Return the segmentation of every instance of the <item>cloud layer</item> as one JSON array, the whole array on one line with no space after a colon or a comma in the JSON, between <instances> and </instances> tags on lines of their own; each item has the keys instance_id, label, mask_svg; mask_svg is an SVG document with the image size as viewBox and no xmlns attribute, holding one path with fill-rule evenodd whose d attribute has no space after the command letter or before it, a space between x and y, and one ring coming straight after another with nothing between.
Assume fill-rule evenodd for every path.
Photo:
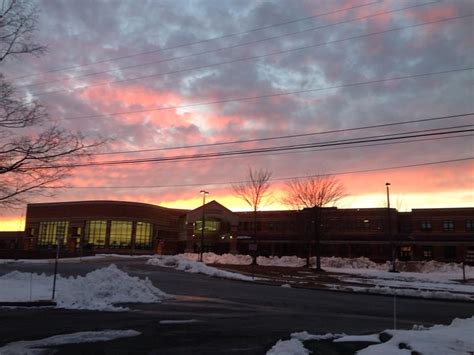
<instances>
[{"instance_id":1,"label":"cloud layer","mask_svg":"<svg viewBox=\"0 0 474 355\"><path fill-rule=\"evenodd\" d=\"M20 58L6 63L2 70L27 94L38 98L48 107L51 117L62 125L91 137L101 136L112 139L103 152L163 148L318 132L473 112L473 72L468 70L360 85L346 85L473 67L473 17L461 17L474 12L471 1L424 2L420 1L276 1L142 1L139 6L131 1L49 1L37 1L41 11L36 38L50 48L43 57ZM38 201L93 199L129 200L192 208L199 205L199 189L206 187L213 197L236 209L245 209L244 205L232 197L230 186L221 183L243 180L248 166L267 168L278 178L315 174L349 172L457 159L472 156L474 140L469 136L357 148L272 154L187 162L114 166L77 169L67 184L73 187L102 186L175 186L155 188L66 189L58 192L55 197L38 197ZM405 208L473 205L473 160L384 171L339 175L350 196L345 206L377 206L383 202L384 182L391 181L394 194L404 201ZM232 145L98 156L97 160L155 157L294 144L321 142L472 124L471 117L444 120L359 131ZM274 182L275 197L285 189L284 182ZM301 93L265 97L290 92ZM222 102L206 105L194 105L208 102Z\"/></svg>"}]
</instances>

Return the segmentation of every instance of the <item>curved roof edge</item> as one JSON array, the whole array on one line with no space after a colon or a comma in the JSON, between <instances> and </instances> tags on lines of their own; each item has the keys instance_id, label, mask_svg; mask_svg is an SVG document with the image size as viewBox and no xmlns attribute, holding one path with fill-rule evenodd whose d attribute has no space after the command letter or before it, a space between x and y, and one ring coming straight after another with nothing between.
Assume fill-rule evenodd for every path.
<instances>
[{"instance_id":1,"label":"curved roof edge","mask_svg":"<svg viewBox=\"0 0 474 355\"><path fill-rule=\"evenodd\" d=\"M28 203L27 206L40 206L75 205L81 205L79 204L87 205L91 205L106 204L115 205L117 204L135 206L141 206L160 209L181 212L187 212L191 210L185 209L180 209L170 208L148 203L127 201L113 200L85 200L83 201L72 201L56 202L34 203Z\"/></svg>"}]
</instances>

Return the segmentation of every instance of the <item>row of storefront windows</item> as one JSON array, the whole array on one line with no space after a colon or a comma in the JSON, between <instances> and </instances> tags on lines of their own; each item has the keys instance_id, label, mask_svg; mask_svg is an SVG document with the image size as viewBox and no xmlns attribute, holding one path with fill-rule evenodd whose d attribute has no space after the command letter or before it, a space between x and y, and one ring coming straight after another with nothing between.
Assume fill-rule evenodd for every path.
<instances>
[{"instance_id":1,"label":"row of storefront windows","mask_svg":"<svg viewBox=\"0 0 474 355\"><path fill-rule=\"evenodd\" d=\"M451 232L455 231L455 222L452 220L443 220L442 223L442 230L445 232ZM432 222L429 220L424 220L426 221L421 221L420 226L421 231L432 231L433 227L432 226ZM465 223L465 231L470 232L470 231L474 231L474 220L466 220Z\"/></svg>"},{"instance_id":2,"label":"row of storefront windows","mask_svg":"<svg viewBox=\"0 0 474 355\"><path fill-rule=\"evenodd\" d=\"M107 245L107 220L92 220L86 222L83 244L95 248L132 248L132 243L133 221L110 221L110 231ZM66 242L66 238L69 225L69 221L53 221L51 222L41 222L38 237L38 246L48 246L57 244L56 238L59 238L63 244ZM152 245L153 227L151 223L140 222L136 222L134 247L137 249L151 249ZM80 234L81 230L78 227L74 232Z\"/></svg>"}]
</instances>

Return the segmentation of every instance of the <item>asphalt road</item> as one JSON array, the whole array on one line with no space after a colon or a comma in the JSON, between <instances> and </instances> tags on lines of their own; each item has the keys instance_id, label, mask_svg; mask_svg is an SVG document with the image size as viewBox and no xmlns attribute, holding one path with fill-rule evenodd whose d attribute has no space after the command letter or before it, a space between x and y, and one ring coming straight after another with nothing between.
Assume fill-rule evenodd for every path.
<instances>
[{"instance_id":1,"label":"asphalt road","mask_svg":"<svg viewBox=\"0 0 474 355\"><path fill-rule=\"evenodd\" d=\"M171 269L145 265L143 260L112 260L118 267L132 275L149 278L156 287L177 297L159 304L130 305L131 310L127 312L107 312L48 309L0 309L0 345L14 341L46 338L53 335L85 331L115 329L133 329L141 332L141 336L100 343L66 345L56 348L59 354L263 354L280 339L287 338L292 332L305 330L314 334L336 333L361 334L378 332L393 326L393 297L335 292L318 290L293 289L213 278L202 275L190 274ZM410 328L415 324L429 325L442 323L447 325L455 317L471 317L474 313L473 303L438 301L397 297L397 323L400 328ZM83 275L92 270L110 265L111 261L89 262L60 264L60 274L65 275ZM15 270L53 273L53 264L7 264L0 266L0 275ZM171 324L159 324L163 320L191 320L197 320L193 323Z\"/></svg>"}]
</instances>

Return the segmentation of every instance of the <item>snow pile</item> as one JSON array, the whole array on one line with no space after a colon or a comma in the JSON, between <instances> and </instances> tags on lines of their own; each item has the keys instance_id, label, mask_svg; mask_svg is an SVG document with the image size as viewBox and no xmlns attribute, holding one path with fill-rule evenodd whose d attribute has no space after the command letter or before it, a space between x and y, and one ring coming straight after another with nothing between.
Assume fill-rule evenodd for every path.
<instances>
[{"instance_id":1,"label":"snow pile","mask_svg":"<svg viewBox=\"0 0 474 355\"><path fill-rule=\"evenodd\" d=\"M305 331L301 332L293 333L292 332L290 340L279 340L265 355L305 355L310 354L310 351L304 347L303 341L312 340L322 340L333 339L343 335L329 333L324 335L312 335Z\"/></svg>"},{"instance_id":2,"label":"snow pile","mask_svg":"<svg viewBox=\"0 0 474 355\"><path fill-rule=\"evenodd\" d=\"M134 330L106 330L104 331L90 331L59 335L49 337L44 339L29 341L21 341L8 344L0 348L0 354L5 355L32 354L41 354L49 351L44 351L43 347L51 347L68 344L87 343L109 341L121 338L138 336L142 333Z\"/></svg>"},{"instance_id":3,"label":"snow pile","mask_svg":"<svg viewBox=\"0 0 474 355\"><path fill-rule=\"evenodd\" d=\"M213 253L209 252L207 253L203 253L203 259L204 263L209 264L216 264L239 265L249 265L252 261L252 257L248 255L242 255L224 254L220 255ZM187 259L191 261L198 261L198 254L194 253L184 253L177 256Z\"/></svg>"},{"instance_id":4,"label":"snow pile","mask_svg":"<svg viewBox=\"0 0 474 355\"><path fill-rule=\"evenodd\" d=\"M388 342L369 346L357 353L361 355L398 354L417 353L427 355L433 354L434 355L439 354L450 355L471 353L474 348L474 317L467 319L455 319L449 326L441 325L436 325L430 328L420 330L417 326L414 330L391 330L386 332L393 336Z\"/></svg>"},{"instance_id":5,"label":"snow pile","mask_svg":"<svg viewBox=\"0 0 474 355\"><path fill-rule=\"evenodd\" d=\"M301 341L291 338L293 339L282 341L284 340L279 340L267 353L267 355L306 355L310 353L308 349L306 349Z\"/></svg>"},{"instance_id":6,"label":"snow pile","mask_svg":"<svg viewBox=\"0 0 474 355\"><path fill-rule=\"evenodd\" d=\"M55 300L57 303L57 307L71 309L108 310L113 311L124 309L112 305L118 303L153 303L161 301L169 296L154 286L149 279L142 280L137 277L133 277L122 271L114 265L110 265L109 267L95 270L84 276L71 277L67 278L57 275ZM50 299L52 294L53 276L40 275L15 271L0 277L0 301L9 302L16 302L45 299Z\"/></svg>"},{"instance_id":7,"label":"snow pile","mask_svg":"<svg viewBox=\"0 0 474 355\"><path fill-rule=\"evenodd\" d=\"M273 355L284 354L291 355L308 354L309 352L304 346L303 342L310 340L322 340L335 339L332 341L336 343L345 342L370 342L377 343L358 351L357 355L378 355L382 354L399 355L411 354L436 355L440 354L449 355L467 354L472 352L474 348L474 317L466 319L454 319L450 325L438 325L428 328L421 326L414 326L412 330L387 330L383 332L389 339L384 343L380 334L348 336L344 334L336 334L312 335L305 331L291 334L291 339L286 341L279 340L267 353L267 355Z\"/></svg>"},{"instance_id":8,"label":"snow pile","mask_svg":"<svg viewBox=\"0 0 474 355\"><path fill-rule=\"evenodd\" d=\"M293 267L301 267L305 265L306 265L306 259L303 259L296 256L285 256L279 257L275 256L272 256L268 257L257 257L257 265L268 266Z\"/></svg>"},{"instance_id":9,"label":"snow pile","mask_svg":"<svg viewBox=\"0 0 474 355\"><path fill-rule=\"evenodd\" d=\"M388 264L378 264L365 257L353 258L329 257L325 257L321 259L322 267L331 268L356 269L365 269L386 270L389 268Z\"/></svg>"},{"instance_id":10,"label":"snow pile","mask_svg":"<svg viewBox=\"0 0 474 355\"><path fill-rule=\"evenodd\" d=\"M184 257L180 255L178 256L157 256L148 260L147 264L151 265L169 267L179 270L191 273L198 273L214 277L226 278L231 279L249 281L253 281L254 278L236 273L222 270L213 267L207 266L205 263L189 260Z\"/></svg>"}]
</instances>

